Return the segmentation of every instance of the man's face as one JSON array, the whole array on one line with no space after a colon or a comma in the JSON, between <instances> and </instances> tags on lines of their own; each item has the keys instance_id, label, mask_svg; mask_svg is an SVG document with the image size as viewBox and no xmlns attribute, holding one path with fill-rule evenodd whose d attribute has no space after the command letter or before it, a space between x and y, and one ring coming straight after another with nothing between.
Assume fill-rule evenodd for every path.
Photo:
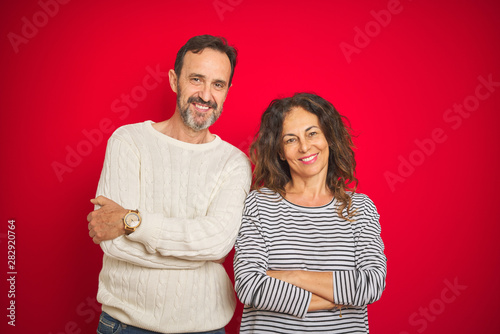
<instances>
[{"instance_id":1,"label":"man's face","mask_svg":"<svg viewBox=\"0 0 500 334\"><path fill-rule=\"evenodd\" d=\"M191 52L186 53L182 69L179 77L176 81L174 90L177 94L177 107L185 125L196 131L205 129L212 125L218 118L222 112L224 102L226 98L229 88L228 84L231 72L231 65L229 59L226 54L208 48L196 54Z\"/></svg>"}]
</instances>

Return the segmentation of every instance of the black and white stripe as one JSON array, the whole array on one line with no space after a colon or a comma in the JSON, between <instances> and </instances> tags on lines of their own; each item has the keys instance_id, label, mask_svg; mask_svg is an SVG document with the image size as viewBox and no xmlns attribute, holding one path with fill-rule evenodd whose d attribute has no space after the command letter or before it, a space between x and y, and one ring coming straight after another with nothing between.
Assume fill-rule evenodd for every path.
<instances>
[{"instance_id":1,"label":"black and white stripe","mask_svg":"<svg viewBox=\"0 0 500 334\"><path fill-rule=\"evenodd\" d=\"M240 333L368 333L367 305L379 299L385 287L386 258L383 252L384 247L380 234L379 216L373 203L365 194L352 194L353 206L357 213L354 222L343 220L337 213L335 200L325 206L317 207L303 207L289 202L267 189L261 189L261 193L253 190L246 199L241 229L235 247L234 267L236 292L241 302L245 304ZM327 271L333 272L334 303L345 305L340 319L338 309L311 312L307 312L311 296L310 292L266 275L266 270L294 270Z\"/></svg>"}]
</instances>

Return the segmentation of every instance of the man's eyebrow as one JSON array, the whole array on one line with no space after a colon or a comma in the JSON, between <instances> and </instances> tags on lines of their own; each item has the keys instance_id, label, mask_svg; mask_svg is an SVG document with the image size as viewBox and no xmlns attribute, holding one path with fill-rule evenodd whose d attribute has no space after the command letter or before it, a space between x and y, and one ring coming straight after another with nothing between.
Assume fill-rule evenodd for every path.
<instances>
[{"instance_id":1,"label":"man's eyebrow","mask_svg":"<svg viewBox=\"0 0 500 334\"><path fill-rule=\"evenodd\" d=\"M188 75L190 76L188 77L193 78L199 78L206 79L206 76L202 74L196 73L192 73ZM221 83L227 86L227 81L222 79L216 79L212 82Z\"/></svg>"},{"instance_id":2,"label":"man's eyebrow","mask_svg":"<svg viewBox=\"0 0 500 334\"><path fill-rule=\"evenodd\" d=\"M189 74L189 77L197 77L204 78L207 76L200 74L196 73L193 73Z\"/></svg>"}]
</instances>

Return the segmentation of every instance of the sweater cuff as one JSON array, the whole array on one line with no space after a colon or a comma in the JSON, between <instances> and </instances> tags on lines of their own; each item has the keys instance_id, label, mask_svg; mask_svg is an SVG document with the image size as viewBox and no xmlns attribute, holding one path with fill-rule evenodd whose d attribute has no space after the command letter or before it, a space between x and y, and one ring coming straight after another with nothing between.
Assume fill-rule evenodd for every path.
<instances>
[{"instance_id":1,"label":"sweater cuff","mask_svg":"<svg viewBox=\"0 0 500 334\"><path fill-rule=\"evenodd\" d=\"M281 280L275 278L267 277L262 288L261 286L260 293L255 297L254 306L257 308L276 312L289 314L299 318L304 318L307 314L308 309L312 296L311 292L300 288Z\"/></svg>"},{"instance_id":2,"label":"sweater cuff","mask_svg":"<svg viewBox=\"0 0 500 334\"><path fill-rule=\"evenodd\" d=\"M333 280L334 302L335 304L344 305L353 305L356 289L356 275L355 271L333 271Z\"/></svg>"},{"instance_id":3,"label":"sweater cuff","mask_svg":"<svg viewBox=\"0 0 500 334\"><path fill-rule=\"evenodd\" d=\"M127 236L130 240L141 243L145 246L148 253L155 253L157 246L161 230L161 224L162 220L160 215L151 213L144 213L140 212L142 218L142 222L140 226L132 233Z\"/></svg>"}]
</instances>

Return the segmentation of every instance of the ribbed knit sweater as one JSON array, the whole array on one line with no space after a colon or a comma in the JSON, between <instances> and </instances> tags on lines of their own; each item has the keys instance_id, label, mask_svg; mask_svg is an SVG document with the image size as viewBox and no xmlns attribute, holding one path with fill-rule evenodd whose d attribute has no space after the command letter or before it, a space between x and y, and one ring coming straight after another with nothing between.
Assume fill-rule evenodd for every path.
<instances>
[{"instance_id":1,"label":"ribbed knit sweater","mask_svg":"<svg viewBox=\"0 0 500 334\"><path fill-rule=\"evenodd\" d=\"M103 265L99 278L98 300L102 305L102 310L126 324L162 333L192 332L213 330L225 326L232 317L235 307L234 290L223 266L210 261L225 257L233 246L241 223L241 216L245 198L249 190L251 179L250 163L243 153L217 136L213 141L203 144L191 144L173 139L155 130L151 121L123 126L115 131L108 142L104 164L96 194L108 197L127 209L139 209L143 222L132 234L100 243L104 252Z\"/></svg>"}]
</instances>

